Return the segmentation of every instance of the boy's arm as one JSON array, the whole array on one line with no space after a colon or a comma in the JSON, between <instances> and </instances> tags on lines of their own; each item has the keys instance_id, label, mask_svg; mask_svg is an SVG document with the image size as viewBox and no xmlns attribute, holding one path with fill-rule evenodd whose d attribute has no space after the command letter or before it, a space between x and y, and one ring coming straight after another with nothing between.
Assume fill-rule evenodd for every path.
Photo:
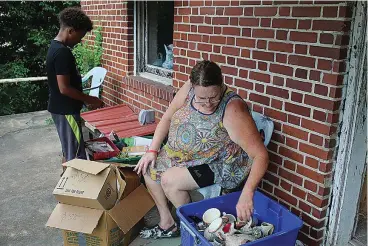
<instances>
[{"instance_id":1,"label":"boy's arm","mask_svg":"<svg viewBox=\"0 0 368 246\"><path fill-rule=\"evenodd\" d=\"M99 99L99 98L87 95L71 86L70 85L70 79L69 75L57 75L57 81L60 92L62 94L69 97L83 102L90 105L95 108L101 107L103 104L102 100Z\"/></svg>"}]
</instances>

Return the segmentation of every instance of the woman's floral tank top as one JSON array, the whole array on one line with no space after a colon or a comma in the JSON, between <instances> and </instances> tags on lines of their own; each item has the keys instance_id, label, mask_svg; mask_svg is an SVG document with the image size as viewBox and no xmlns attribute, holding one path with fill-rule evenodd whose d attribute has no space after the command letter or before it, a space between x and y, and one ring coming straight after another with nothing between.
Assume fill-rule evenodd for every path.
<instances>
[{"instance_id":1,"label":"woman's floral tank top","mask_svg":"<svg viewBox=\"0 0 368 246\"><path fill-rule=\"evenodd\" d=\"M223 119L225 110L228 103L232 100L242 100L236 93L229 89L226 90L216 110L211 114L204 114L194 108L193 103L194 93L192 88L188 94L185 104L172 116L168 138L168 142L159 153L156 163L155 168L150 170L152 179L159 181L162 173L170 167L187 167L208 164L215 175L215 183L219 184L226 189L232 189L236 187L248 176L251 165L248 155L244 152L242 148L231 140L227 131L223 125Z\"/></svg>"}]
</instances>

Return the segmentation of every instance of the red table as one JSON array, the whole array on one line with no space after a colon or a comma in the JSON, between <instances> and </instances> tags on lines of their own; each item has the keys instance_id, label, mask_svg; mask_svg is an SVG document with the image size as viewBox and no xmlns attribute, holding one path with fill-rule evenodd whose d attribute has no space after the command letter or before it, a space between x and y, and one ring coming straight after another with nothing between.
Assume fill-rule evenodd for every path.
<instances>
[{"instance_id":1,"label":"red table","mask_svg":"<svg viewBox=\"0 0 368 246\"><path fill-rule=\"evenodd\" d=\"M143 136L153 134L156 128L157 124L156 122L151 124L141 126L138 120L138 114L134 113L132 109L127 105L122 104L122 105L113 106L95 110L86 112L81 114L82 119L85 121L85 125L94 135L98 135L103 132L105 135L109 135L112 130L121 138L129 137L134 136Z\"/></svg>"}]
</instances>

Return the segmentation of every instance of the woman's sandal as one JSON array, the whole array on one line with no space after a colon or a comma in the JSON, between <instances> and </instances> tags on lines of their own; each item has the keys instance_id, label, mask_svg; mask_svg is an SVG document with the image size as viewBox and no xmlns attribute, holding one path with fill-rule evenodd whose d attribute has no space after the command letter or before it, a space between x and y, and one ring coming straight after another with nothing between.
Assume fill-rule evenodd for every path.
<instances>
[{"instance_id":1,"label":"woman's sandal","mask_svg":"<svg viewBox=\"0 0 368 246\"><path fill-rule=\"evenodd\" d=\"M152 228L144 228L140 233L140 237L145 239L152 238L154 239L165 238L179 237L180 235L180 231L176 223L174 223L173 226L172 226L166 230L163 229L158 225ZM176 231L172 231L176 229Z\"/></svg>"}]
</instances>

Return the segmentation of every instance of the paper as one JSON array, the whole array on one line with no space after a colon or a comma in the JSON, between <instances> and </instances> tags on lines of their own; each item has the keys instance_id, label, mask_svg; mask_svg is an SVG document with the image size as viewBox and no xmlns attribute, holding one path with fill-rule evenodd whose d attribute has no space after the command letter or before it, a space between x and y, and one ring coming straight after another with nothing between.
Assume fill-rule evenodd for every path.
<instances>
[{"instance_id":1,"label":"paper","mask_svg":"<svg viewBox=\"0 0 368 246\"><path fill-rule=\"evenodd\" d=\"M145 138L141 137L133 137L133 138L135 141L134 146L150 146L152 142L152 139Z\"/></svg>"}]
</instances>

